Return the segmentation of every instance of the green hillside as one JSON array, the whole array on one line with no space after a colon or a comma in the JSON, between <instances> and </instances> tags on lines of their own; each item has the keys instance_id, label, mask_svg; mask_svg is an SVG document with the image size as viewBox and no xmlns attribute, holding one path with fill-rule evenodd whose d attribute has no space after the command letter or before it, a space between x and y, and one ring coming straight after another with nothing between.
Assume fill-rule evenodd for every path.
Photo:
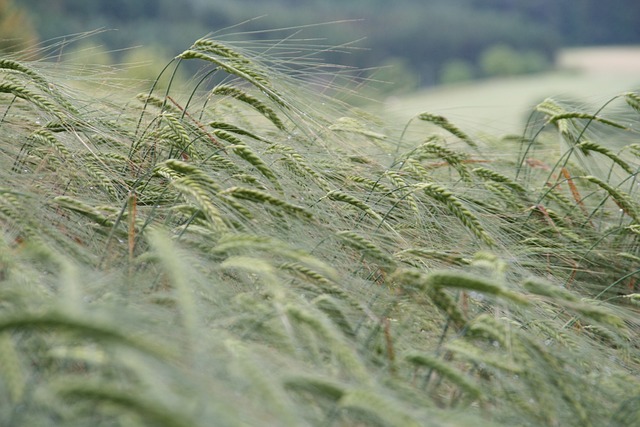
<instances>
[{"instance_id":1,"label":"green hillside","mask_svg":"<svg viewBox=\"0 0 640 427\"><path fill-rule=\"evenodd\" d=\"M549 98L534 108L537 127L509 139L487 132L471 132L442 116L423 110L410 121L373 117L320 94L328 70L314 67L306 39L231 45L209 38L198 40L163 69L161 83L142 92L111 67L82 67L61 62L21 62L4 56L0 64L0 421L2 426L542 426L634 426L640 418L640 319L638 315L640 259L639 144L640 93L627 91L595 113ZM200 70L179 84L170 77L190 63ZM609 148L611 140L627 141L622 148ZM292 72L291 52L299 53Z\"/></svg>"}]
</instances>

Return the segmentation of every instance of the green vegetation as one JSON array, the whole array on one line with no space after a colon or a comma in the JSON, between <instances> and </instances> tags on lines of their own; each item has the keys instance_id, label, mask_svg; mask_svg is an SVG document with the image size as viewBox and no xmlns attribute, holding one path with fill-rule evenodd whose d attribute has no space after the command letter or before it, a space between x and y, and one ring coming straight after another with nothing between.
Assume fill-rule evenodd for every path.
<instances>
[{"instance_id":1,"label":"green vegetation","mask_svg":"<svg viewBox=\"0 0 640 427\"><path fill-rule=\"evenodd\" d=\"M322 44L326 47L341 46L324 52L328 61L366 70L386 64L399 65L398 73L410 72L410 81L417 80L420 85L427 86L460 79L460 67L451 72L451 61L463 61L472 67L471 77L483 77L482 55L489 50L504 45L515 53L518 72L530 72L553 63L559 47L581 45L638 43L640 32L637 19L640 14L640 3L635 0L610 0L605 8L600 0L583 0L576 2L552 0L396 0L392 1L364 0L199 0L139 0L135 1L115 0L21 0L20 5L29 11L42 40L48 40L72 34L105 29L99 36L99 44L112 51L116 62L123 61L122 49L140 45L155 49L160 45L167 54L167 61L195 39L212 31L227 33L238 30L238 23L249 39L274 40L290 35L263 29L308 25L305 34L308 44ZM405 82L392 79L391 83L397 83L396 92L412 88ZM347 20L348 24L337 27L317 23ZM383 91L389 91L391 84L381 85ZM383 73L375 78L385 80Z\"/></svg>"},{"instance_id":2,"label":"green vegetation","mask_svg":"<svg viewBox=\"0 0 640 427\"><path fill-rule=\"evenodd\" d=\"M0 0L0 52L18 52L29 53L29 50L34 49L37 42L38 36L25 10L16 6L12 0Z\"/></svg>"},{"instance_id":3,"label":"green vegetation","mask_svg":"<svg viewBox=\"0 0 640 427\"><path fill-rule=\"evenodd\" d=\"M633 426L640 418L640 321L638 315L640 260L639 146L640 93L624 93L594 112L546 99L521 137L479 137L445 117L425 111L406 123L387 123L319 94L324 77L343 73L309 58L307 40L232 45L208 38L197 41L163 69L163 84L138 95L111 68L0 60L0 225L0 425L151 426L271 425L276 426L509 426L518 425ZM201 69L183 84L171 79L188 62ZM304 52L294 63L292 52Z\"/></svg>"}]
</instances>

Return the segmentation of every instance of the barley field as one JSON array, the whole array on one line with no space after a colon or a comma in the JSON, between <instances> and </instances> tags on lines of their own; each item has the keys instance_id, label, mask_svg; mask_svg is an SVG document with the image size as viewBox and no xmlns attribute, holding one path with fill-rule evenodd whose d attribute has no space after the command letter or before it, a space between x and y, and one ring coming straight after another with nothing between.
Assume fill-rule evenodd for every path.
<instances>
[{"instance_id":1,"label":"barley field","mask_svg":"<svg viewBox=\"0 0 640 427\"><path fill-rule=\"evenodd\" d=\"M573 101L588 104L589 108L596 110L610 99L621 93L636 90L640 85L640 47L593 47L589 48L568 48L560 51L553 71L538 74L489 79L423 89L407 95L388 98L373 109L396 123L404 122L425 109L446 116L460 124L487 134L500 135L521 133L532 110L547 97L551 96L567 101Z\"/></svg>"},{"instance_id":2,"label":"barley field","mask_svg":"<svg viewBox=\"0 0 640 427\"><path fill-rule=\"evenodd\" d=\"M640 272L640 137L640 93L624 90L593 109L560 99L541 99L520 131L505 136L480 122L469 128L436 111L422 110L404 120L384 115L378 118L322 95L316 88L327 68L306 54L307 40L236 45L205 37L195 42L166 67L158 81L139 94L112 69L81 70L53 61L28 62L6 57L0 61L0 406L0 425L5 426L605 426L638 426L640 418L640 329L638 279ZM182 85L170 78L187 63L197 63L201 70Z\"/></svg>"}]
</instances>

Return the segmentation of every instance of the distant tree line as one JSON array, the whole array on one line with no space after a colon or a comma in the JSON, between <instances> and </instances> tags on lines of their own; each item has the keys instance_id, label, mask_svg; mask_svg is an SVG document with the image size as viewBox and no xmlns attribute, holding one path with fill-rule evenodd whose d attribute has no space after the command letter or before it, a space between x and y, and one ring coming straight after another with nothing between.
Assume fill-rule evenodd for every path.
<instances>
[{"instance_id":1,"label":"distant tree line","mask_svg":"<svg viewBox=\"0 0 640 427\"><path fill-rule=\"evenodd\" d=\"M508 74L539 71L552 63L557 49L562 46L575 45L640 43L640 1L636 0L507 0L353 0L341 0L205 0L20 0L19 4L30 12L40 39L46 40L55 37L96 28L115 28L119 31L108 31L97 36L109 49L119 49L138 44L151 46L160 45L168 52L175 54L185 48L193 39L262 15L266 16L225 32L247 31L350 19L355 20L341 25L319 26L306 29L302 37L325 39L324 44L336 44L367 37L356 45L365 49L352 51L347 55L338 50L326 52L326 61L366 68L389 64L402 68L399 74L420 85L429 85L443 81L497 74ZM246 35L252 39L276 37L271 33L255 34ZM500 67L501 60L508 68Z\"/></svg>"}]
</instances>

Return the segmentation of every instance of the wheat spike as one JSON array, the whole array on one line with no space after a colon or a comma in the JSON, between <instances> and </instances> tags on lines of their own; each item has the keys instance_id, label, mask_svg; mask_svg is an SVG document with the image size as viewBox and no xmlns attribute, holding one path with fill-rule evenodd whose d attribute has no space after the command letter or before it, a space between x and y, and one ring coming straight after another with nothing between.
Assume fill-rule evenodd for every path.
<instances>
[{"instance_id":1,"label":"wheat spike","mask_svg":"<svg viewBox=\"0 0 640 427\"><path fill-rule=\"evenodd\" d=\"M181 114L181 112L179 108L172 104L167 104L166 99L155 96L151 94L141 93L136 96L136 99L144 103L161 109L177 116Z\"/></svg>"},{"instance_id":2,"label":"wheat spike","mask_svg":"<svg viewBox=\"0 0 640 427\"><path fill-rule=\"evenodd\" d=\"M172 142L172 148L170 156L173 156L175 152L173 148L177 149L177 155L179 156L185 153L190 157L197 157L196 154L192 148L192 143L188 132L178 118L169 113L166 113L161 116L161 120L168 124L165 128L161 130L159 136Z\"/></svg>"},{"instance_id":3,"label":"wheat spike","mask_svg":"<svg viewBox=\"0 0 640 427\"><path fill-rule=\"evenodd\" d=\"M628 105L637 112L640 113L640 96L636 93L630 92L625 95L625 100Z\"/></svg>"},{"instance_id":4,"label":"wheat spike","mask_svg":"<svg viewBox=\"0 0 640 427\"><path fill-rule=\"evenodd\" d=\"M452 352L457 356L474 362L484 364L500 370L515 374L521 373L524 369L522 365L517 363L510 355L494 354L486 351L486 349L480 348L468 342L461 339L457 339L445 344L445 349Z\"/></svg>"},{"instance_id":5,"label":"wheat spike","mask_svg":"<svg viewBox=\"0 0 640 427\"><path fill-rule=\"evenodd\" d=\"M270 143L268 140L256 134L256 133L229 123L217 121L213 121L208 123L209 126L216 130L224 131L243 136L247 136L261 142Z\"/></svg>"},{"instance_id":6,"label":"wheat spike","mask_svg":"<svg viewBox=\"0 0 640 427\"><path fill-rule=\"evenodd\" d=\"M43 143L51 146L57 150L62 156L63 160L69 158L70 153L66 146L58 141L56 137L51 132L46 129L39 129L30 134L29 138L31 141Z\"/></svg>"},{"instance_id":7,"label":"wheat spike","mask_svg":"<svg viewBox=\"0 0 640 427\"><path fill-rule=\"evenodd\" d=\"M79 200L66 196L57 196L52 200L58 205L66 209L74 211L87 217L97 224L104 227L111 228L115 225L115 221L104 214L94 207L90 206Z\"/></svg>"},{"instance_id":8,"label":"wheat spike","mask_svg":"<svg viewBox=\"0 0 640 427\"><path fill-rule=\"evenodd\" d=\"M477 148L475 141L459 128L450 122L445 117L428 113L422 113L418 115L418 119L424 121L432 123L437 126L442 128L466 143L473 148Z\"/></svg>"},{"instance_id":9,"label":"wheat spike","mask_svg":"<svg viewBox=\"0 0 640 427\"><path fill-rule=\"evenodd\" d=\"M374 258L381 261L386 265L392 265L394 264L391 258L386 254L376 245L371 241L352 231L340 231L335 234L342 239L346 243L358 249L363 251L363 253L369 255Z\"/></svg>"},{"instance_id":10,"label":"wheat spike","mask_svg":"<svg viewBox=\"0 0 640 427\"><path fill-rule=\"evenodd\" d=\"M284 379L283 382L284 386L288 389L297 392L304 392L312 394L317 398L327 399L331 401L335 402L342 398L348 391L348 387L347 386L336 381L333 381L324 376L323 377L301 376L291 376Z\"/></svg>"},{"instance_id":11,"label":"wheat spike","mask_svg":"<svg viewBox=\"0 0 640 427\"><path fill-rule=\"evenodd\" d=\"M284 124L280 119L275 111L255 97L242 90L232 86L224 85L220 85L212 90L212 95L225 96L229 96L249 105L268 119L280 130L286 130Z\"/></svg>"},{"instance_id":12,"label":"wheat spike","mask_svg":"<svg viewBox=\"0 0 640 427\"><path fill-rule=\"evenodd\" d=\"M219 186L208 176L198 168L190 164L174 159L169 159L154 168L154 175L163 176L171 181L171 185L180 193L193 199L215 229L222 231L228 229L223 218L213 201L212 195L220 191Z\"/></svg>"},{"instance_id":13,"label":"wheat spike","mask_svg":"<svg viewBox=\"0 0 640 427\"><path fill-rule=\"evenodd\" d=\"M316 297L311 303L324 313L333 323L337 325L344 335L352 339L355 338L356 334L351 324L344 313L339 301L327 294Z\"/></svg>"},{"instance_id":14,"label":"wheat spike","mask_svg":"<svg viewBox=\"0 0 640 427\"><path fill-rule=\"evenodd\" d=\"M0 58L0 69L7 70L16 71L23 74L27 76L43 88L48 88L49 84L47 80L35 71L21 63L17 61L5 58Z\"/></svg>"},{"instance_id":15,"label":"wheat spike","mask_svg":"<svg viewBox=\"0 0 640 427\"><path fill-rule=\"evenodd\" d=\"M367 214L378 221L382 223L384 219L377 213L368 205L357 198L343 192L339 190L334 190L327 193L326 197L331 200L346 203L353 206Z\"/></svg>"},{"instance_id":16,"label":"wheat spike","mask_svg":"<svg viewBox=\"0 0 640 427\"><path fill-rule=\"evenodd\" d=\"M60 310L53 309L44 311L23 310L17 313L6 313L0 316L0 333L12 330L38 330L42 328L50 328L63 331L70 331L100 341L109 341L125 345L143 352L163 359L171 356L171 352L150 339L133 334L130 330L125 330L115 327L112 322L87 313L70 313L67 309L64 313Z\"/></svg>"},{"instance_id":17,"label":"wheat spike","mask_svg":"<svg viewBox=\"0 0 640 427\"><path fill-rule=\"evenodd\" d=\"M169 282L175 291L182 321L182 325L187 338L187 343L188 349L192 350L196 343L199 320L197 314L198 310L194 296L194 289L190 283L188 270L184 260L181 259L181 253L170 239L158 230L153 230L148 234L147 238L161 266L164 270L169 279ZM190 355L185 355L188 361Z\"/></svg>"},{"instance_id":18,"label":"wheat spike","mask_svg":"<svg viewBox=\"0 0 640 427\"><path fill-rule=\"evenodd\" d=\"M635 174L636 172L628 163L623 160L618 156L606 148L594 142L585 140L577 145L577 148L581 149L583 153L588 154L593 151L604 155L612 160L616 164L621 167L624 171L631 175Z\"/></svg>"},{"instance_id":19,"label":"wheat spike","mask_svg":"<svg viewBox=\"0 0 640 427\"><path fill-rule=\"evenodd\" d=\"M217 58L206 53L190 49L179 55L180 59L198 59L214 63L229 74L235 75L245 80L255 86L268 96L271 100L280 106L286 108L287 104L285 100L272 88L269 80L261 73L257 71L254 64L248 64L242 61L230 61L223 59Z\"/></svg>"},{"instance_id":20,"label":"wheat spike","mask_svg":"<svg viewBox=\"0 0 640 427\"><path fill-rule=\"evenodd\" d=\"M327 192L330 191L325 179L309 165L305 158L288 145L280 144L273 144L265 151L268 153L279 153L283 155L282 159L296 171L299 171L299 175L304 177L307 175L313 178L315 183L322 189Z\"/></svg>"},{"instance_id":21,"label":"wheat spike","mask_svg":"<svg viewBox=\"0 0 640 427\"><path fill-rule=\"evenodd\" d=\"M483 167L479 167L472 170L473 173L485 179L494 181L503 184L508 187L515 191L521 195L527 194L527 190L523 186L504 175L492 170Z\"/></svg>"},{"instance_id":22,"label":"wheat spike","mask_svg":"<svg viewBox=\"0 0 640 427\"><path fill-rule=\"evenodd\" d=\"M597 122L611 126L617 128L627 130L627 128L623 125L608 119L595 115L587 113L579 112L564 112L555 114L548 118L548 122L555 124L561 121L575 119L583 119Z\"/></svg>"},{"instance_id":23,"label":"wheat spike","mask_svg":"<svg viewBox=\"0 0 640 427\"><path fill-rule=\"evenodd\" d=\"M22 401L26 385L24 369L21 365L20 357L16 349L12 335L6 331L0 333L0 378L3 378L6 385L9 391L9 395L11 402L15 405Z\"/></svg>"},{"instance_id":24,"label":"wheat spike","mask_svg":"<svg viewBox=\"0 0 640 427\"><path fill-rule=\"evenodd\" d=\"M252 150L247 145L242 144L240 145L235 145L231 147L234 153L246 161L254 166L258 171L270 181L279 189L280 187L279 181L276 175L272 169Z\"/></svg>"},{"instance_id":25,"label":"wheat spike","mask_svg":"<svg viewBox=\"0 0 640 427\"><path fill-rule=\"evenodd\" d=\"M340 408L354 410L361 412L373 418L372 421L378 424L397 427L419 427L420 425L415 419L408 414L398 409L398 404L371 392L363 390L350 390L342 397L338 403Z\"/></svg>"},{"instance_id":26,"label":"wheat spike","mask_svg":"<svg viewBox=\"0 0 640 427\"><path fill-rule=\"evenodd\" d=\"M480 222L464 205L455 195L443 187L434 183L427 183L425 184L416 184L415 187L417 190L421 190L430 197L440 202L471 231L478 237L490 246L496 244L491 237L484 229Z\"/></svg>"},{"instance_id":27,"label":"wheat spike","mask_svg":"<svg viewBox=\"0 0 640 427\"><path fill-rule=\"evenodd\" d=\"M406 256L425 258L440 260L449 264L458 265L468 265L472 262L463 256L453 253L424 248L410 248L394 253L393 256L399 258L408 257Z\"/></svg>"},{"instance_id":28,"label":"wheat spike","mask_svg":"<svg viewBox=\"0 0 640 427\"><path fill-rule=\"evenodd\" d=\"M455 169L459 174L461 178L468 181L471 178L467 167L464 163L464 161L467 157L466 155L447 148L440 144L437 137L431 137L428 141L412 151L409 156L421 161L425 156L434 155L444 160L449 165Z\"/></svg>"},{"instance_id":29,"label":"wheat spike","mask_svg":"<svg viewBox=\"0 0 640 427\"><path fill-rule=\"evenodd\" d=\"M640 222L638 203L634 203L633 199L625 192L615 188L598 178L593 176L586 176L585 179L597 185L606 191L609 195L620 208L620 209L635 221Z\"/></svg>"},{"instance_id":30,"label":"wheat spike","mask_svg":"<svg viewBox=\"0 0 640 427\"><path fill-rule=\"evenodd\" d=\"M365 384L370 383L370 378L368 372L356 353L349 347L338 330L334 329L330 323L326 321L324 317L312 313L297 306L290 305L286 307L286 312L289 318L296 322L300 322L309 326L326 345L327 350L331 351L346 369L345 373L357 380Z\"/></svg>"},{"instance_id":31,"label":"wheat spike","mask_svg":"<svg viewBox=\"0 0 640 427\"><path fill-rule=\"evenodd\" d=\"M211 196L210 190L202 186L200 182L189 177L184 177L171 182L172 187L176 189L180 193L193 199L198 207L200 208L207 218L211 226L220 231L224 231L228 228L223 217L218 209L215 205Z\"/></svg>"},{"instance_id":32,"label":"wheat spike","mask_svg":"<svg viewBox=\"0 0 640 427\"><path fill-rule=\"evenodd\" d=\"M479 386L469 379L464 373L460 372L452 366L435 357L422 353L413 352L405 356L407 361L417 366L430 368L435 370L442 376L456 385L462 390L467 393L471 399L478 399L482 398L482 392Z\"/></svg>"},{"instance_id":33,"label":"wheat spike","mask_svg":"<svg viewBox=\"0 0 640 427\"><path fill-rule=\"evenodd\" d=\"M93 401L93 406L101 403L116 406L138 414L140 418L154 422L154 424L169 427L191 427L195 425L191 415L182 408L167 408L165 403L148 399L145 395L138 390L128 390L106 383L78 382L63 383L55 387L56 392L63 397Z\"/></svg>"},{"instance_id":34,"label":"wheat spike","mask_svg":"<svg viewBox=\"0 0 640 427\"><path fill-rule=\"evenodd\" d=\"M222 195L229 195L240 199L247 200L258 203L267 203L280 208L292 214L301 216L309 219L313 217L312 213L300 206L294 205L272 196L268 193L259 190L241 187L231 187L219 193Z\"/></svg>"},{"instance_id":35,"label":"wheat spike","mask_svg":"<svg viewBox=\"0 0 640 427\"><path fill-rule=\"evenodd\" d=\"M450 295L440 288L436 286L429 286L427 276L416 270L398 269L389 280L390 283L399 285L404 292L415 294L425 293L433 303L437 307L449 317L456 327L461 329L468 323L465 315Z\"/></svg>"},{"instance_id":36,"label":"wheat spike","mask_svg":"<svg viewBox=\"0 0 640 427\"><path fill-rule=\"evenodd\" d=\"M402 177L400 173L392 170L385 171L385 176L400 190L401 194L401 199L405 199L416 216L420 216L420 210L417 203L416 199L410 191L409 185L405 181ZM384 191L390 193L392 191Z\"/></svg>"},{"instance_id":37,"label":"wheat spike","mask_svg":"<svg viewBox=\"0 0 640 427\"><path fill-rule=\"evenodd\" d=\"M45 97L39 94L33 92L27 89L17 82L13 83L8 82L4 83L0 83L0 93L9 93L28 102L32 103L42 110L50 112L57 117L62 120L65 115L63 111L58 108L55 104Z\"/></svg>"}]
</instances>

